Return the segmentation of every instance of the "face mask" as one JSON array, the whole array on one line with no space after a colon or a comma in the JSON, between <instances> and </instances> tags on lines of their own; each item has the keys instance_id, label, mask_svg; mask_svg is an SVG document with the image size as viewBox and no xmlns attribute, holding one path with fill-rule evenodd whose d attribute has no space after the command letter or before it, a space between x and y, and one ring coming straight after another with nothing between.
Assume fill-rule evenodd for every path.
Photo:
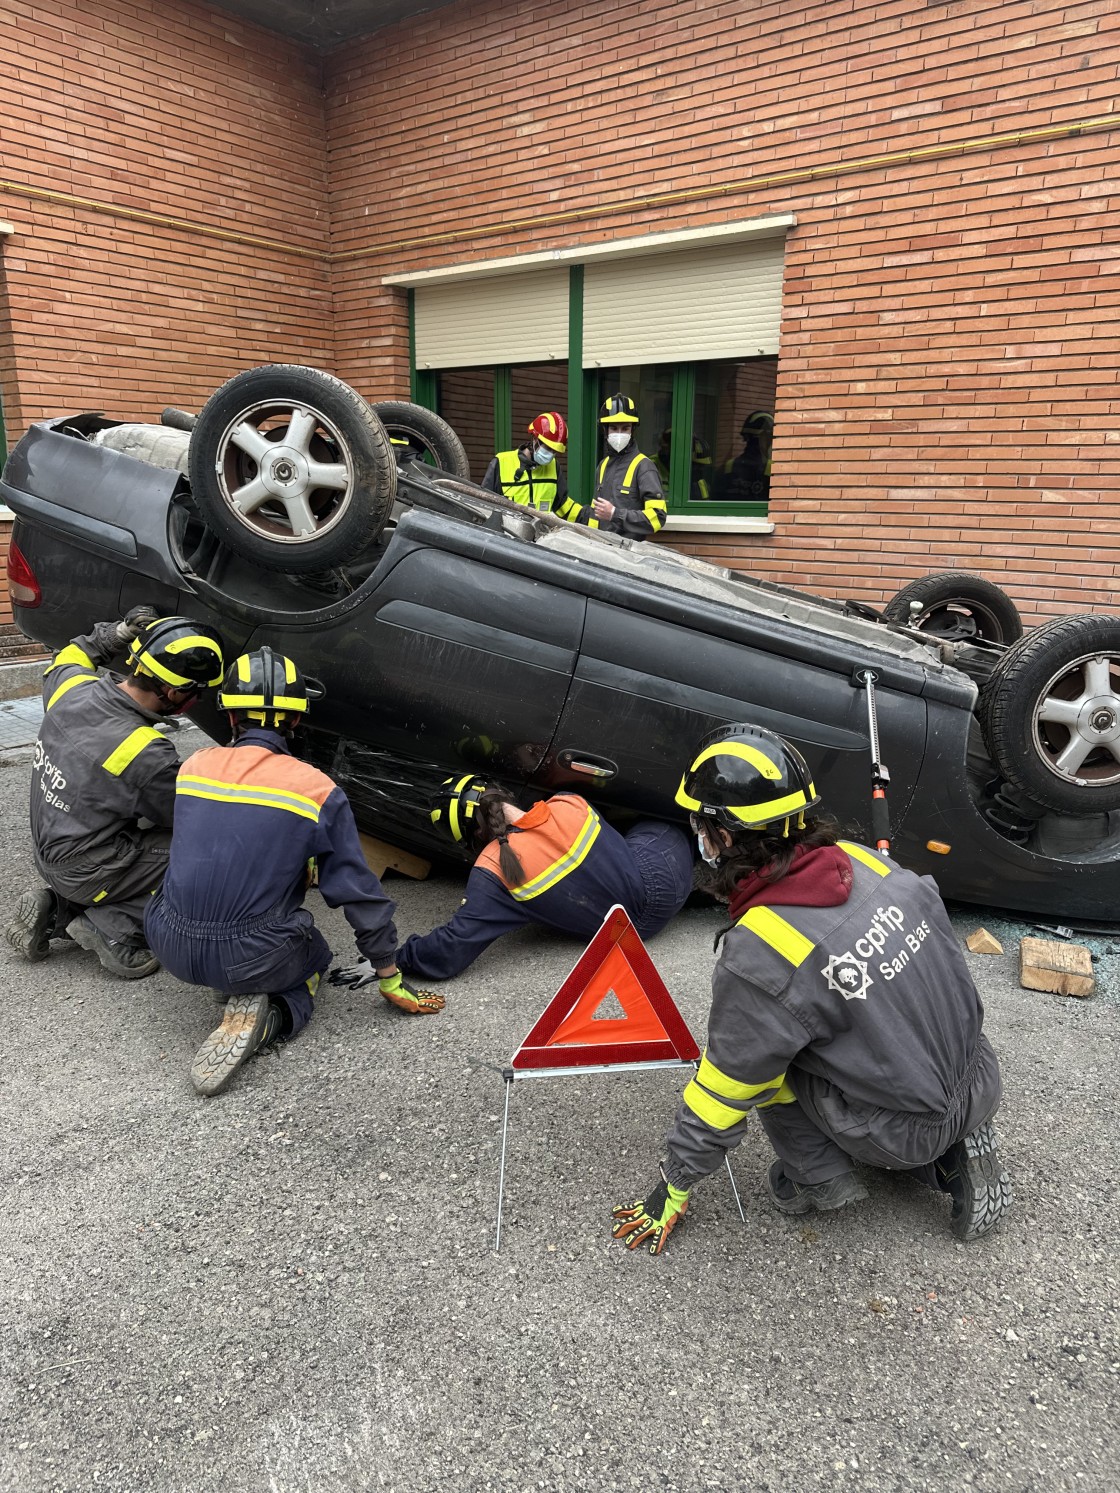
<instances>
[{"instance_id":1,"label":"face mask","mask_svg":"<svg viewBox=\"0 0 1120 1493\"><path fill-rule=\"evenodd\" d=\"M549 464L554 458L554 453L546 447L542 446L538 446L535 450L534 455L534 462L536 466L543 466Z\"/></svg>"},{"instance_id":2,"label":"face mask","mask_svg":"<svg viewBox=\"0 0 1120 1493\"><path fill-rule=\"evenodd\" d=\"M620 453L630 441L630 436L629 432L623 431L610 431L607 436L608 445L615 451Z\"/></svg>"},{"instance_id":3,"label":"face mask","mask_svg":"<svg viewBox=\"0 0 1120 1493\"><path fill-rule=\"evenodd\" d=\"M721 858L719 854L711 855L708 850L707 845L707 841L705 836L702 832L697 834L697 841L699 853L701 857L708 866L717 866Z\"/></svg>"}]
</instances>

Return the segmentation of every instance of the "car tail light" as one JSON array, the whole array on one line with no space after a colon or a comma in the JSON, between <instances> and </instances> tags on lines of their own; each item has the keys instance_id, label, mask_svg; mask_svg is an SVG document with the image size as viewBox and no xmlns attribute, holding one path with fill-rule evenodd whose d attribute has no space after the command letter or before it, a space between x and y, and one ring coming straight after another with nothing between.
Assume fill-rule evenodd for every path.
<instances>
[{"instance_id":1,"label":"car tail light","mask_svg":"<svg viewBox=\"0 0 1120 1493\"><path fill-rule=\"evenodd\" d=\"M7 561L7 573L9 594L13 603L26 608L36 608L42 603L42 592L34 572L16 543L12 541L9 545Z\"/></svg>"}]
</instances>

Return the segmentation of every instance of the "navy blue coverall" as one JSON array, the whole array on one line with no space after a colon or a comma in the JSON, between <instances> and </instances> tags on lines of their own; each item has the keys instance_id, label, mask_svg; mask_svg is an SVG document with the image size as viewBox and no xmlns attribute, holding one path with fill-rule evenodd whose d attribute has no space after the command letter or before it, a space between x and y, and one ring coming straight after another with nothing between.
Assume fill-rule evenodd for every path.
<instances>
[{"instance_id":1,"label":"navy blue coverall","mask_svg":"<svg viewBox=\"0 0 1120 1493\"><path fill-rule=\"evenodd\" d=\"M354 932L359 952L378 969L393 965L397 941L393 904L364 860L349 800L329 776L291 756L283 735L267 728L250 727L231 746L206 748L184 762L177 777L175 823L168 870L160 891L151 900L144 922L149 945L168 971L188 983L211 986L227 996L265 992L287 1012L286 1036L300 1030L311 1017L315 990L333 955L302 902L315 868L321 893L329 906L341 906Z\"/></svg>"}]
</instances>

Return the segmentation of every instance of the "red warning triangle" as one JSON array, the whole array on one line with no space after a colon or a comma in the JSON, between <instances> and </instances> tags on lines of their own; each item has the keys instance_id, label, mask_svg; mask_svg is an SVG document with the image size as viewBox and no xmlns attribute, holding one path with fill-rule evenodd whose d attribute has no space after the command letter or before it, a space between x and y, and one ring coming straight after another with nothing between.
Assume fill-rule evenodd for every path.
<instances>
[{"instance_id":1,"label":"red warning triangle","mask_svg":"<svg viewBox=\"0 0 1120 1493\"><path fill-rule=\"evenodd\" d=\"M577 963L510 1062L515 1070L598 1065L617 1065L664 1060L695 1061L700 1051L624 908L615 905ZM596 1010L613 996L625 1015L596 1019Z\"/></svg>"}]
</instances>

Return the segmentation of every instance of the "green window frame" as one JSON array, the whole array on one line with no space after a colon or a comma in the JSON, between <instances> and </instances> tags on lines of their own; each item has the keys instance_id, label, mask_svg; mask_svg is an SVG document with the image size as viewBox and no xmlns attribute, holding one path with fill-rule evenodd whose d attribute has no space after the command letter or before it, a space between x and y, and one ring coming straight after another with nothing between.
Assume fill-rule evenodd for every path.
<instances>
[{"instance_id":1,"label":"green window frame","mask_svg":"<svg viewBox=\"0 0 1120 1493\"><path fill-rule=\"evenodd\" d=\"M612 371L583 368L583 265L569 267L569 352L567 376L568 447L566 461L569 491L588 502L594 490L597 466L603 454L598 421L601 403L614 390ZM673 432L666 500L669 515L716 518L768 517L768 500L693 499L691 461L699 370L706 365L694 362L664 365L672 368L671 425ZM512 447L513 365L492 367L494 379L493 420L494 451ZM411 398L439 414L439 371L417 368L415 354L415 290L408 291ZM638 442L649 457L655 455L659 434L641 426ZM627 368L630 379L642 369ZM716 466L711 467L710 479L716 478Z\"/></svg>"}]
</instances>

